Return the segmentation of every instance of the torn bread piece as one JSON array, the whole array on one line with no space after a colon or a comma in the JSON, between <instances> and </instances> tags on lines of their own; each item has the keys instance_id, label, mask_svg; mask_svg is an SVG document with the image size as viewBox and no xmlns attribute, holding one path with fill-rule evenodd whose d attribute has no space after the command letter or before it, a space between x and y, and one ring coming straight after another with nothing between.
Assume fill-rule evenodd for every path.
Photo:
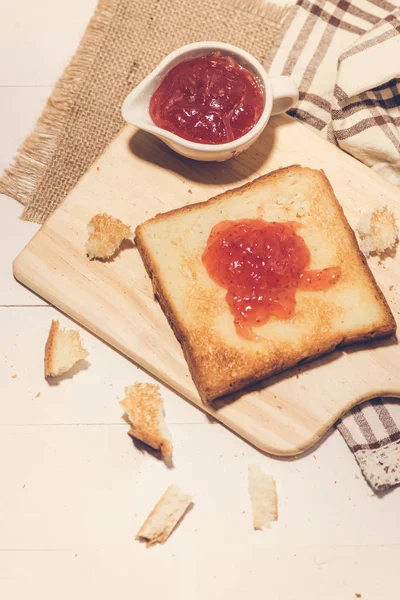
<instances>
[{"instance_id":1,"label":"torn bread piece","mask_svg":"<svg viewBox=\"0 0 400 600\"><path fill-rule=\"evenodd\" d=\"M192 497L183 493L176 485L171 485L165 492L136 535L136 539L140 541L145 541L147 547L154 545L158 543L163 544L168 538L189 507L192 502Z\"/></svg>"},{"instance_id":2,"label":"torn bread piece","mask_svg":"<svg viewBox=\"0 0 400 600\"><path fill-rule=\"evenodd\" d=\"M71 369L79 360L84 359L88 356L88 352L83 348L79 332L75 330L68 330L61 327L58 320L53 320L51 326L45 348L44 368L45 372L45 377L54 377L62 375Z\"/></svg>"},{"instance_id":3,"label":"torn bread piece","mask_svg":"<svg viewBox=\"0 0 400 600\"><path fill-rule=\"evenodd\" d=\"M261 529L264 527L271 527L270 522L278 520L278 512L276 486L274 478L270 475L266 475L258 465L249 465L248 470L248 488L252 506L253 526L255 530Z\"/></svg>"},{"instance_id":4,"label":"torn bread piece","mask_svg":"<svg viewBox=\"0 0 400 600\"><path fill-rule=\"evenodd\" d=\"M394 249L398 241L398 230L395 215L385 206L379 209L376 209L362 216L360 220L357 228L360 238L360 248L367 257L373 254L380 256L386 252Z\"/></svg>"},{"instance_id":5,"label":"torn bread piece","mask_svg":"<svg viewBox=\"0 0 400 600\"><path fill-rule=\"evenodd\" d=\"M131 386L125 388L126 397L120 403L124 409L133 427L128 433L154 449L161 450L162 456L164 460L170 460L172 453L172 447L171 436L164 421L164 407L158 384L140 383L136 383Z\"/></svg>"},{"instance_id":6,"label":"torn bread piece","mask_svg":"<svg viewBox=\"0 0 400 600\"><path fill-rule=\"evenodd\" d=\"M90 221L87 226L89 236L86 245L86 251L89 259L109 259L115 254L124 240L132 238L132 232L130 228L120 220L105 213L95 215Z\"/></svg>"}]
</instances>

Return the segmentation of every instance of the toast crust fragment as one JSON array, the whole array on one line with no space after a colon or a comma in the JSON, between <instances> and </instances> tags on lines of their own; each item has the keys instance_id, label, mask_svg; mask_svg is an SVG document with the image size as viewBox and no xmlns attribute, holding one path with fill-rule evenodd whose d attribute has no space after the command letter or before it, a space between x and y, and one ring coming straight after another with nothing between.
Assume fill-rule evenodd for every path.
<instances>
[{"instance_id":1,"label":"toast crust fragment","mask_svg":"<svg viewBox=\"0 0 400 600\"><path fill-rule=\"evenodd\" d=\"M58 320L52 320L51 326L45 346L44 371L46 378L59 376L70 370L78 360L84 359L88 356L88 352L83 348L79 332L75 330L67 330L61 327Z\"/></svg>"},{"instance_id":2,"label":"toast crust fragment","mask_svg":"<svg viewBox=\"0 0 400 600\"><path fill-rule=\"evenodd\" d=\"M104 260L112 258L116 253L125 239L131 239L132 235L130 227L118 219L106 213L101 213L92 217L87 226L88 234L88 239L86 245L86 252L89 259L100 259Z\"/></svg>"},{"instance_id":3,"label":"toast crust fragment","mask_svg":"<svg viewBox=\"0 0 400 600\"><path fill-rule=\"evenodd\" d=\"M185 494L175 485L170 485L143 524L136 536L136 540L146 542L147 548L158 543L164 544L178 523L183 517L192 502L191 496Z\"/></svg>"},{"instance_id":4,"label":"toast crust fragment","mask_svg":"<svg viewBox=\"0 0 400 600\"><path fill-rule=\"evenodd\" d=\"M365 214L360 220L357 228L360 238L360 248L367 257L375 254L383 258L389 252L394 251L398 242L398 230L395 215L385 205L381 208L378 208L369 213Z\"/></svg>"},{"instance_id":5,"label":"toast crust fragment","mask_svg":"<svg viewBox=\"0 0 400 600\"><path fill-rule=\"evenodd\" d=\"M124 409L133 427L128 433L154 449L161 451L162 456L165 461L170 461L172 454L172 443L170 438L170 434L164 422L164 407L158 384L140 383L136 383L125 388L126 397L120 403Z\"/></svg>"},{"instance_id":6,"label":"toast crust fragment","mask_svg":"<svg viewBox=\"0 0 400 600\"><path fill-rule=\"evenodd\" d=\"M228 191L208 200L160 214L136 227L135 241L153 286L154 292L182 348L195 384L203 401L208 403L221 396L241 389L253 383L348 344L388 336L396 332L396 323L385 298L377 284L340 205L324 172L293 165L270 173L240 187ZM298 291L296 295L296 313L289 323L279 323L274 317L260 329L261 335L266 331L266 343L244 341L232 332L233 320L224 297L225 290L210 280L201 261L201 256L213 225L223 220L239 218L256 218L261 216L267 221L298 221L301 226L299 231L306 241L316 262L309 268L341 267L344 275L334 288L340 291L339 304L332 290L315 293ZM300 334L293 340L288 324ZM365 303L365 318L356 317ZM352 309L346 308L347 294Z\"/></svg>"}]
</instances>

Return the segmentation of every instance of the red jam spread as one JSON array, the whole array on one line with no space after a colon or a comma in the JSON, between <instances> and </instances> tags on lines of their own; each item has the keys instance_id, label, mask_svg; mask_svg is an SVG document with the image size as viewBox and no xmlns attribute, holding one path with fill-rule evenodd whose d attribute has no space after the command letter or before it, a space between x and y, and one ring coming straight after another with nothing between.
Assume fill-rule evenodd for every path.
<instances>
[{"instance_id":1,"label":"red jam spread","mask_svg":"<svg viewBox=\"0 0 400 600\"><path fill-rule=\"evenodd\" d=\"M310 252L304 240L297 232L300 225L295 222L267 222L261 219L245 219L236 221L223 221L212 228L202 260L210 277L218 284L227 289L226 298L233 315L237 333L246 339L258 339L251 327L264 325L272 315L280 319L288 319L293 315L296 303L295 297L297 289L319 291L326 290L337 282L340 276L340 267L331 267L320 270L307 270L310 260Z\"/></svg>"},{"instance_id":2,"label":"red jam spread","mask_svg":"<svg viewBox=\"0 0 400 600\"><path fill-rule=\"evenodd\" d=\"M156 125L190 141L208 144L220 144L230 142L244 135L254 127L263 112L264 104L264 97L262 89L250 72L239 64L231 56L223 56L219 51L209 55L183 61L170 70L152 96L150 103L150 116Z\"/></svg>"}]
</instances>

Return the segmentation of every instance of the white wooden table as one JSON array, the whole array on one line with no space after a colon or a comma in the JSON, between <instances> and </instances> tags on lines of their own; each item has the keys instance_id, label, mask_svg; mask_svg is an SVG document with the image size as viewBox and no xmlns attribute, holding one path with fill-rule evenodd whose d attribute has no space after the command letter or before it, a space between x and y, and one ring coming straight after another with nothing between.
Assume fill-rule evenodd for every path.
<instances>
[{"instance_id":1,"label":"white wooden table","mask_svg":"<svg viewBox=\"0 0 400 600\"><path fill-rule=\"evenodd\" d=\"M137 381L151 381L148 375L84 330L81 337L90 352L90 367L52 387L43 379L43 349L51 319L59 316L56 310L14 281L11 270L12 260L39 227L19 220L21 206L2 195L0 229L0 596L1 600L87 598L161 597L174 600L266 598L273 600L351 600L361 593L364 600L399 596L400 525L399 512L400 488L380 498L372 493L338 431L330 431L322 443L307 456L294 460L278 460L265 456L165 388L162 389L166 404L167 420L173 436L175 468L169 470L153 455L140 450L130 441L119 404L125 386ZM8 164L21 140L31 130L53 85L77 45L96 0L70 0L66 4L44 0L3 0L0 46L0 171ZM195 505L165 545L148 549L134 540L135 533L165 488L173 481L195 496ZM247 464L257 462L277 479L280 519L270 530L253 533L247 487Z\"/></svg>"}]
</instances>

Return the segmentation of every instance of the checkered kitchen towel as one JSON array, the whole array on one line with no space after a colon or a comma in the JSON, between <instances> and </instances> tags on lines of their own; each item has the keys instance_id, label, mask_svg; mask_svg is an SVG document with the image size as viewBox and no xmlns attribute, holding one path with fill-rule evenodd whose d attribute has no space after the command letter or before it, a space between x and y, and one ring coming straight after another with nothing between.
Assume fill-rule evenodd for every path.
<instances>
[{"instance_id":1,"label":"checkered kitchen towel","mask_svg":"<svg viewBox=\"0 0 400 600\"><path fill-rule=\"evenodd\" d=\"M299 0L289 13L266 66L272 75L289 75L298 83L300 92L298 104L289 113L327 139L366 164L392 183L400 185L400 0L303 0ZM366 478L374 489L383 491L400 482L400 402L392 400L375 399L351 410L338 424L338 429L355 455Z\"/></svg>"},{"instance_id":2,"label":"checkered kitchen towel","mask_svg":"<svg viewBox=\"0 0 400 600\"><path fill-rule=\"evenodd\" d=\"M389 2L385 0L319 0L312 2L308 0L298 0L297 4L289 14L267 66L272 75L281 74L292 76L300 86L300 102L290 113L331 141L369 166L394 184L400 185L400 0Z\"/></svg>"}]
</instances>

